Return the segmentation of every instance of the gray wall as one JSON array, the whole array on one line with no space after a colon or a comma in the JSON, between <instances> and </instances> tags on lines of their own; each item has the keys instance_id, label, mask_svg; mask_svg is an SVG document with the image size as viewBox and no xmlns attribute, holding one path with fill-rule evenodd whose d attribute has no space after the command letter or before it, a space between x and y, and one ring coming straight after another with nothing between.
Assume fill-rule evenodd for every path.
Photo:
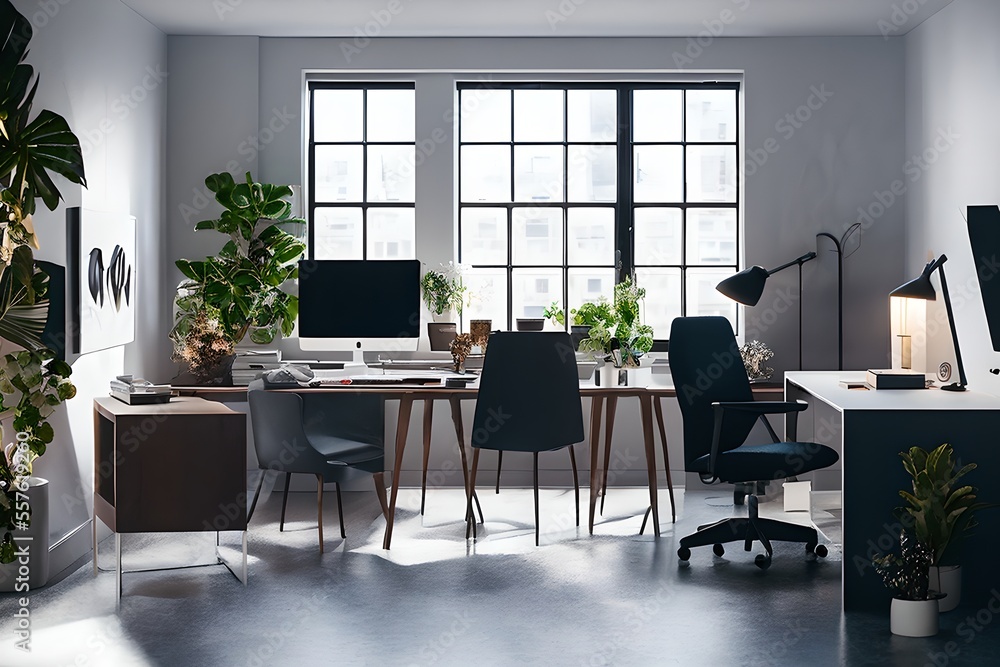
<instances>
[{"instance_id":1,"label":"gray wall","mask_svg":"<svg viewBox=\"0 0 1000 667\"><path fill-rule=\"evenodd\" d=\"M926 167L921 169L922 178L905 194L907 241L906 274L916 277L929 257L947 253L949 260L945 266L954 305L957 331L971 389L1000 393L1000 380L987 371L1000 363L1000 355L992 349L964 216L968 205L1000 205L1000 125L997 121L1000 104L1000 42L995 34L1000 24L1000 5L994 0L957 0L905 37L906 81L906 156L927 154ZM950 337L940 300L927 308L930 322L941 322L944 326L928 327L927 366L935 369L940 361L954 358ZM951 134L949 142L940 139Z\"/></svg>"},{"instance_id":2,"label":"gray wall","mask_svg":"<svg viewBox=\"0 0 1000 667\"><path fill-rule=\"evenodd\" d=\"M259 70L253 78L252 38L169 37L172 73L169 132L168 209L171 249L202 255L218 250L219 239L205 233L195 235L180 213L198 179L232 159L238 163L237 174L254 165L238 148L250 134L259 135L255 175L267 182L302 183L303 70L325 69L340 77L393 76L417 81L417 139L426 139L439 127L449 135L417 169L417 255L429 265L455 258L454 151L450 114L455 80L518 70L562 71L554 77L586 77L609 69L629 72L602 76L655 77L658 70L683 69L745 72L745 143L748 161L745 195L745 262L771 268L816 248L815 233L825 230L839 236L900 173L904 161L903 44L898 38L717 39L699 52L685 39L377 39L357 50L352 39L258 39ZM845 264L847 368L883 367L889 364L887 294L903 276L903 206L892 206L865 231L862 246ZM825 244L818 260L804 266L805 367L815 369L836 368L836 261ZM759 319L756 335L777 351L772 364L780 373L797 365L797 289L794 269L773 276L760 304L748 314ZM617 439L631 472L643 467L636 408L626 403L619 408ZM679 417L675 404L668 406L673 468L681 465ZM408 448L403 477L420 466L415 435ZM435 420L438 439L453 442L447 418ZM816 89L834 93L823 103L813 96L813 110L802 108ZM245 104L258 103L257 125L245 116ZM809 119L795 127L783 119L797 111ZM182 119L173 111L178 104L194 110ZM239 62L236 70L225 69L221 59ZM641 484L641 474L618 478ZM179 277L174 271L167 283L174 284Z\"/></svg>"},{"instance_id":3,"label":"gray wall","mask_svg":"<svg viewBox=\"0 0 1000 667\"><path fill-rule=\"evenodd\" d=\"M25 0L15 0L14 5L33 22L34 34L27 60L42 75L34 109L47 108L64 115L82 143L88 188L83 189L60 178L56 180L68 206L129 213L137 218L137 280L138 298L136 343L71 359L79 394L52 417L57 437L35 466L35 473L50 480L50 513L52 542L72 534L76 535L53 555L52 574L90 549L89 529L75 532L88 521L92 505L93 456L93 397L107 394L109 378L124 371L155 377L163 373L166 366L161 343L166 325L160 305L166 231L163 225L165 124L167 73L165 36L117 0L41 4ZM51 213L40 204L34 221L42 245L37 257L66 265L65 206Z\"/></svg>"}]
</instances>

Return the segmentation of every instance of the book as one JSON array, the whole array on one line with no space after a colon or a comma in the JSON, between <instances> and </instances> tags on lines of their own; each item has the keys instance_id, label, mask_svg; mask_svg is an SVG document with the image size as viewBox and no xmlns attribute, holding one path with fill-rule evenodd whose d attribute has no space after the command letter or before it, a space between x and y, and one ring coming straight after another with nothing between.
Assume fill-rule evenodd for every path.
<instances>
[{"instance_id":1,"label":"book","mask_svg":"<svg viewBox=\"0 0 1000 667\"><path fill-rule=\"evenodd\" d=\"M926 389L926 379L925 374L917 372L888 369L868 369L866 376L866 383L871 387L878 390L891 389Z\"/></svg>"}]
</instances>

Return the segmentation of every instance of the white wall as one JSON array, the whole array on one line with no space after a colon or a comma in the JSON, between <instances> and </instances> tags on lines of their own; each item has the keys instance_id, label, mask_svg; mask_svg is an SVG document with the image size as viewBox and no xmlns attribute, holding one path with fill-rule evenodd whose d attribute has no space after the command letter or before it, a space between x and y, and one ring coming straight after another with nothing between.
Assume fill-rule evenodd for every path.
<instances>
[{"instance_id":1,"label":"white wall","mask_svg":"<svg viewBox=\"0 0 1000 667\"><path fill-rule=\"evenodd\" d=\"M916 277L929 258L944 253L950 258L945 267L955 312L956 325L970 388L1000 394L1000 379L987 372L1000 364L1000 354L992 349L964 216L969 205L1000 205L1000 124L997 120L1000 109L1000 43L995 34L1000 25L1000 4L993 0L957 0L905 37L906 81L906 156L928 153L929 165L918 184L911 186L906 196L906 276ZM940 360L955 357L945 319L927 348L928 368L936 368ZM927 306L928 320L941 315L941 299ZM951 135L950 146L939 137Z\"/></svg>"},{"instance_id":2,"label":"white wall","mask_svg":"<svg viewBox=\"0 0 1000 667\"><path fill-rule=\"evenodd\" d=\"M417 83L417 139L428 138L438 127L447 130L449 140L435 149L417 169L417 255L430 266L454 258L454 149L449 112L455 79L522 70L560 70L575 78L615 69L650 77L650 71L677 69L676 60L693 53L694 62L682 62L685 70L745 72L745 140L748 162L745 195L745 262L772 268L817 247L814 234L823 230L839 235L903 172L903 41L882 38L716 39L699 53L684 39L376 39L356 52L353 40L260 38L257 89L236 89L233 80L219 81L215 62L228 37L169 37L171 54L182 48L188 58L204 66L175 71L171 83L171 106L176 97L200 108L209 98L219 111L182 124L170 117L171 168L168 178L168 210L171 221L179 219L181 205L190 204L191 180L206 176L203 142L211 138L216 164L241 158L237 148L246 138L245 118L233 118L233 98L242 101L257 96L260 144L255 175L266 182L302 183L302 70L325 69L342 76L363 77L388 70ZM846 364L849 368L883 367L889 363L887 294L903 277L903 206L894 204L864 231L862 248L845 262ZM836 261L824 244L819 259L804 266L805 366L813 369L836 368ZM779 353L771 363L780 372L797 366L797 276L793 270L774 275L759 306L748 313L762 319L757 335ZM639 484L643 465L637 407L620 405L616 440ZM171 248L199 249L201 255L217 251L220 239L171 224ZM669 406L672 467L681 467L679 416L675 405ZM799 111L810 119L789 131L785 117L809 102L816 89L833 93L823 104L813 96L814 110ZM403 474L419 469L416 434L409 445ZM446 418L437 420L436 433L449 451L454 437ZM266 132L272 118L296 117L279 131ZM243 57L241 79L253 62ZM525 463L511 463L522 470L531 468ZM569 467L560 459L552 467Z\"/></svg>"},{"instance_id":3,"label":"white wall","mask_svg":"<svg viewBox=\"0 0 1000 667\"><path fill-rule=\"evenodd\" d=\"M34 33L27 60L42 76L34 109L48 108L63 115L82 142L88 187L84 189L56 177L66 205L129 213L137 217L137 312L136 341L127 346L70 358L79 395L54 415L55 440L35 466L35 473L50 480L51 536L53 543L73 533L88 521L92 508L93 460L93 397L107 394L109 378L124 371L154 377L164 372L163 341L167 327L160 306L166 231L163 225L166 86L166 36L117 0L47 3L17 0L13 4L33 23ZM51 213L40 204L34 222L42 247L37 256L66 266L65 206ZM89 530L82 530L51 558L52 575L89 550Z\"/></svg>"}]
</instances>

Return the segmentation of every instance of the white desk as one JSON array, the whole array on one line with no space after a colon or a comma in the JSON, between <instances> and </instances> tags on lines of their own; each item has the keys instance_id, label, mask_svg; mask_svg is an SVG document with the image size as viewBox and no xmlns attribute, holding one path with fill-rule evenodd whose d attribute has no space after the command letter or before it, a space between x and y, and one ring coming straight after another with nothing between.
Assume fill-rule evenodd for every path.
<instances>
[{"instance_id":1,"label":"white desk","mask_svg":"<svg viewBox=\"0 0 1000 667\"><path fill-rule=\"evenodd\" d=\"M976 391L948 392L936 388L920 390L880 390L848 389L839 385L840 380L864 380L864 372L788 372L785 376L785 400L806 400L815 408L832 407L833 421L799 421L798 440L813 441L832 446L841 454L841 488L843 492L843 609L887 609L889 596L870 564L871 557L897 547L900 527L892 511L903 503L898 490L910 488L910 479L903 468L899 453L915 445L928 449L951 442L960 461L977 463L980 467L963 480L979 488L981 501L1000 502L994 479L1000 470L1000 398ZM983 606L1000 582L1000 573L994 564L1000 543L1000 518L996 509L978 513L980 525L967 541L962 558L964 574L962 605Z\"/></svg>"}]
</instances>

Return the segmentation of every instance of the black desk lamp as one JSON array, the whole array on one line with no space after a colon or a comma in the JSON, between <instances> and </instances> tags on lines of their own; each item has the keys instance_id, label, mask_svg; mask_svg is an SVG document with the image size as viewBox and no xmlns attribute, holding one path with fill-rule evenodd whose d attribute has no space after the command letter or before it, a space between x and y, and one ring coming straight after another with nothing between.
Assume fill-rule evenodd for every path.
<instances>
[{"instance_id":1,"label":"black desk lamp","mask_svg":"<svg viewBox=\"0 0 1000 667\"><path fill-rule=\"evenodd\" d=\"M789 262L769 271L760 266L752 266L724 280L717 285L717 291L739 303L749 306L755 306L761 297L766 281L769 276L792 266L798 266L799 294L799 369L802 369L802 264L817 257L816 252L809 252Z\"/></svg>"},{"instance_id":2,"label":"black desk lamp","mask_svg":"<svg viewBox=\"0 0 1000 667\"><path fill-rule=\"evenodd\" d=\"M891 292L890 296L928 300L936 300L936 292L930 280L931 276L936 269L940 271L941 288L943 293L956 357L960 381L940 388L949 391L966 391L967 382L959 346L952 306L943 265L947 260L947 256L942 254L939 258L928 263L919 277L904 284Z\"/></svg>"}]
</instances>

